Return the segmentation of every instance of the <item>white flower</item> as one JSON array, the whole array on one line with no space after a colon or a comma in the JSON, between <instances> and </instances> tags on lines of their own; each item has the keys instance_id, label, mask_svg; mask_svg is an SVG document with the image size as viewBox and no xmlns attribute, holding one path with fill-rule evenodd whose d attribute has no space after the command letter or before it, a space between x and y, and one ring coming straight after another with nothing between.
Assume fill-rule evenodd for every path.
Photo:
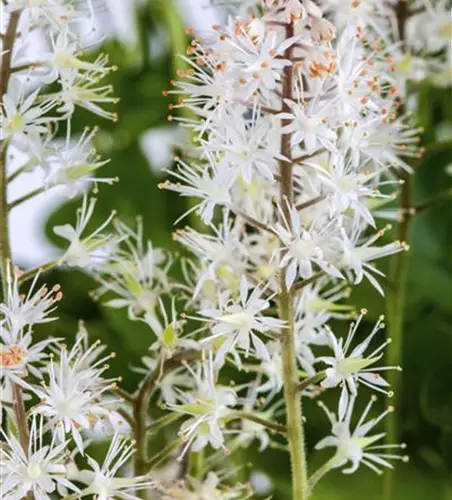
<instances>
[{"instance_id":1,"label":"white flower","mask_svg":"<svg viewBox=\"0 0 452 500\"><path fill-rule=\"evenodd\" d=\"M308 106L286 99L285 101L292 113L281 113L276 116L281 120L291 120L291 123L282 127L281 132L287 134L291 134L292 145L295 146L303 142L303 147L308 154L312 154L317 150L322 147L332 151L335 149L336 134L328 124L326 117L326 110L322 108L316 112L317 107L313 99Z\"/></svg>"},{"instance_id":2,"label":"white flower","mask_svg":"<svg viewBox=\"0 0 452 500\"><path fill-rule=\"evenodd\" d=\"M43 54L41 59L44 65L49 67L50 71L43 77L43 81L47 83L51 83L57 80L63 81L70 81L75 76L79 76L81 79L86 78L92 81L99 80L115 68L107 67L108 57L102 54L98 56L94 62L87 61L80 58L81 53L78 40L74 39L73 34L67 29L61 29L57 35L50 36L52 49L50 53Z\"/></svg>"},{"instance_id":3,"label":"white flower","mask_svg":"<svg viewBox=\"0 0 452 500\"><path fill-rule=\"evenodd\" d=\"M58 100L59 107L56 109L63 114L62 118L71 119L77 105L92 113L108 120L117 121L117 113L105 110L102 106L106 104L115 104L119 99L111 96L114 90L111 85L100 85L97 70L92 69L81 76L77 74L67 78L61 82L62 86L61 91L55 94L50 94L47 98Z\"/></svg>"},{"instance_id":4,"label":"white flower","mask_svg":"<svg viewBox=\"0 0 452 500\"><path fill-rule=\"evenodd\" d=\"M344 128L341 140L342 144L350 152L354 167L358 169L363 162L363 157L378 164L379 168L375 172L371 171L366 175L370 178L383 172L391 165L397 166L411 172L411 168L401 157L419 158L424 151L419 146L421 128L412 128L405 122L407 118L403 116L391 121L386 118L372 117L366 120L362 120Z\"/></svg>"},{"instance_id":5,"label":"white flower","mask_svg":"<svg viewBox=\"0 0 452 500\"><path fill-rule=\"evenodd\" d=\"M285 274L285 282L288 289L290 290L298 274L303 279L307 279L313 276L315 265L328 274L333 277L343 278L341 274L331 263L326 260L323 249L326 244L326 235L328 231L335 223L335 221L330 222L319 230L313 224L309 230L302 226L300 214L296 207L292 207L289 212L290 220L284 215L281 208L279 208L284 225L277 223L273 229L282 241L283 247L274 252L274 256L281 253L280 267L286 269Z\"/></svg>"},{"instance_id":6,"label":"white flower","mask_svg":"<svg viewBox=\"0 0 452 500\"><path fill-rule=\"evenodd\" d=\"M175 232L174 239L196 255L200 262L194 285L193 298L195 299L200 295L208 295L213 301L217 300L218 293L228 291L232 294L239 291L239 277L245 272L246 266L247 248L241 240L241 227L230 218L229 212L223 211L223 222L217 227L211 224L212 234L198 232L190 228Z\"/></svg>"},{"instance_id":7,"label":"white flower","mask_svg":"<svg viewBox=\"0 0 452 500\"><path fill-rule=\"evenodd\" d=\"M75 485L66 479L67 471L65 464L66 456L66 441L58 445L54 434L48 444L44 444L44 423L42 418L33 417L31 424L28 449L24 450L18 440L11 434L6 434L2 429L1 433L7 445L0 447L0 479L2 486L2 500L21 500L31 493L36 500L50 500L52 493L59 492L62 497L67 494L67 490L78 491Z\"/></svg>"},{"instance_id":8,"label":"white flower","mask_svg":"<svg viewBox=\"0 0 452 500\"><path fill-rule=\"evenodd\" d=\"M452 17L448 0L430 1L432 0L422 0L419 2L424 8L420 12L410 17L407 22L407 39L412 48L418 52L432 54L437 53L445 49L450 51L450 41L452 34Z\"/></svg>"},{"instance_id":9,"label":"white flower","mask_svg":"<svg viewBox=\"0 0 452 500\"><path fill-rule=\"evenodd\" d=\"M362 319L367 312L363 310L357 320L351 324L345 343L343 338L337 339L332 332L328 329L330 344L335 356L322 356L317 358L317 362L322 362L330 366L326 370L326 376L320 384L326 388L330 388L342 385L339 409L339 418L344 417L349 400L349 393L355 397L357 393L357 384L361 383L377 391L389 394L387 390L389 384L378 372L390 370L401 370L401 367L385 366L374 367L376 362L380 360L383 355L382 351L390 342L390 338L369 353L365 354L372 340L384 326L383 321L385 317L381 316L368 336L356 346L352 347L353 341Z\"/></svg>"},{"instance_id":10,"label":"white flower","mask_svg":"<svg viewBox=\"0 0 452 500\"><path fill-rule=\"evenodd\" d=\"M234 389L216 384L214 375L212 353L209 351L209 358L203 360L197 373L190 371L195 380L196 388L194 392L180 392L179 399L183 404L169 405L170 410L192 416L189 420L184 422L180 430L180 435L185 443L180 459L185 455L189 448L193 451L199 451L209 444L215 449L225 448L223 431L222 431L231 407L236 406L237 398Z\"/></svg>"},{"instance_id":11,"label":"white flower","mask_svg":"<svg viewBox=\"0 0 452 500\"><path fill-rule=\"evenodd\" d=\"M38 97L41 89L38 89L26 96L23 89L20 91L16 90L10 90L3 97L3 105L0 116L0 135L3 140L12 139L19 144L22 148L29 149L36 137L47 132L47 126L53 119L46 114L55 107L56 101L51 99L46 99L43 103L38 102Z\"/></svg>"},{"instance_id":12,"label":"white flower","mask_svg":"<svg viewBox=\"0 0 452 500\"><path fill-rule=\"evenodd\" d=\"M115 401L102 401L105 392L114 389L115 385L114 380L103 378L103 374L109 366L105 364L112 356L107 356L97 359L104 349L98 342L87 348L87 332L82 328L78 334L76 343L70 351L63 347L60 352L58 361L52 359L47 367L48 379L41 389L36 390L41 400L40 404L36 406L34 411L46 417L55 428L55 435L59 436L62 441L66 440L66 435L70 433L81 453L84 448L83 441L80 432L94 426L98 420L108 419L109 404L113 405Z\"/></svg>"},{"instance_id":13,"label":"white flower","mask_svg":"<svg viewBox=\"0 0 452 500\"><path fill-rule=\"evenodd\" d=\"M64 146L58 150L52 157L50 161L55 170L53 173L49 174L46 180L46 184L50 187L60 185L68 187L71 197L84 189L87 182L102 183L111 184L118 180L117 178L105 177L98 177L95 175L97 170L107 164L109 160L101 160L92 143L96 133L97 129L90 130L86 128L78 140L71 144L69 136Z\"/></svg>"},{"instance_id":14,"label":"white flower","mask_svg":"<svg viewBox=\"0 0 452 500\"><path fill-rule=\"evenodd\" d=\"M385 195L380 193L372 183L373 178L382 174L378 171L370 173L369 172L356 170L353 165L342 156L334 156L332 159L335 163L328 168L312 163L305 164L317 171L318 179L323 185L328 204L330 208L329 213L330 218L335 217L344 213L348 210L351 209L355 218L362 218L368 225L375 226L375 221L368 207L368 198L392 198L392 195Z\"/></svg>"},{"instance_id":15,"label":"white flower","mask_svg":"<svg viewBox=\"0 0 452 500\"><path fill-rule=\"evenodd\" d=\"M68 224L53 227L54 233L65 239L69 242L69 246L61 258L61 262L71 266L91 268L95 264L96 254L107 247L112 241L114 237L110 234L103 234L102 232L110 223L115 215L115 211L95 230L87 236L84 234L93 215L97 199L93 198L89 200L87 194L83 198L82 205L77 211L77 220L75 226Z\"/></svg>"},{"instance_id":16,"label":"white flower","mask_svg":"<svg viewBox=\"0 0 452 500\"><path fill-rule=\"evenodd\" d=\"M267 361L270 357L267 348L257 333L265 334L271 332L277 332L286 327L285 322L276 318L262 315L264 311L270 307L270 301L262 298L265 291L258 286L249 294L249 285L245 277L242 277L240 284L240 299L236 301L231 299L218 309L201 310L200 315L212 322L213 326L211 327L212 335L207 337L205 341L220 337L225 337L216 355L216 362L223 360L226 354L234 349L236 345L244 350L246 358L253 347L256 356Z\"/></svg>"},{"instance_id":17,"label":"white flower","mask_svg":"<svg viewBox=\"0 0 452 500\"><path fill-rule=\"evenodd\" d=\"M69 2L63 2L60 0L7 0L7 10L11 12L18 11L23 11L23 25L27 34L35 26L41 26L45 28L57 31L67 28L68 24L75 21L85 20L94 14L93 0L87 0L78 4L79 9L75 8L73 3ZM86 9L82 8L86 3Z\"/></svg>"},{"instance_id":18,"label":"white flower","mask_svg":"<svg viewBox=\"0 0 452 500\"><path fill-rule=\"evenodd\" d=\"M22 386L30 390L36 390L25 379L29 373L38 379L42 378L42 363L49 355L44 351L50 344L57 343L59 339L50 338L33 344L33 338L30 329L25 334L22 330L12 333L0 323L0 385L5 380Z\"/></svg>"},{"instance_id":19,"label":"white flower","mask_svg":"<svg viewBox=\"0 0 452 500\"><path fill-rule=\"evenodd\" d=\"M373 274L383 276L385 275L369 262L403 251L410 249L406 243L397 241L380 247L372 244L384 235L385 229L379 231L363 242L359 242L360 234L360 230L355 230L350 236L341 228L341 237L333 237L330 252L332 253L331 258L339 269L343 269L345 274L354 275L354 283L357 284L361 282L363 277L367 278L374 288L382 295L384 295L383 289Z\"/></svg>"},{"instance_id":20,"label":"white flower","mask_svg":"<svg viewBox=\"0 0 452 500\"><path fill-rule=\"evenodd\" d=\"M259 108L255 106L251 120L244 120L242 110L231 110L220 120L214 121L210 126L212 132L205 146L205 150L215 153L221 157L220 168L225 169L230 168L235 172L235 176L241 175L246 183L250 184L254 179L258 175L270 180L274 178L273 172L277 165L277 160L285 159L279 152L280 144L269 140L270 135L275 132L272 128L271 121L259 116L260 112Z\"/></svg>"},{"instance_id":21,"label":"white flower","mask_svg":"<svg viewBox=\"0 0 452 500\"><path fill-rule=\"evenodd\" d=\"M12 271L9 265L7 268L6 277L7 291L5 299L5 303L0 303L0 312L3 316L3 322L8 330L11 337L14 338L18 336L20 332L28 327L29 330L35 324L51 322L58 319L52 315L57 308L56 304L63 298L60 285L54 285L50 290L45 284L36 290L36 285L40 276L38 272L26 294L21 294L19 289L20 285L19 280L23 273L17 268Z\"/></svg>"},{"instance_id":22,"label":"white flower","mask_svg":"<svg viewBox=\"0 0 452 500\"><path fill-rule=\"evenodd\" d=\"M157 341L151 345L150 350L160 352L162 357L171 358L173 354L176 350L181 348L190 349L198 349L198 343L194 340L180 337L183 332L183 328L186 321L182 319L178 319L175 304L175 298L171 302L171 319L169 318L161 299L159 297L159 308L163 321L163 325L158 317L152 314L146 313L143 320L146 323L150 326L157 337Z\"/></svg>"},{"instance_id":23,"label":"white flower","mask_svg":"<svg viewBox=\"0 0 452 500\"><path fill-rule=\"evenodd\" d=\"M152 242L143 238L143 224L142 219L138 218L136 231L118 221L115 225L117 232L116 245L110 253L106 262L95 271L101 286L95 293L94 297L99 298L108 292L112 292L118 296L107 301L105 305L116 309L127 308L130 320L146 314L146 321L155 325L157 321L156 310L160 295L169 292L172 287L168 276L168 272L173 262L171 256L161 249L153 247Z\"/></svg>"},{"instance_id":24,"label":"white flower","mask_svg":"<svg viewBox=\"0 0 452 500\"><path fill-rule=\"evenodd\" d=\"M133 456L135 444L115 433L110 446L102 465L87 455L88 462L92 470L83 470L79 473L79 477L85 484L89 484L88 488L82 492L83 496L92 495L99 500L112 500L116 499L129 500L137 500L142 497L136 494L140 491L148 491L156 488L156 483L149 478L144 476L136 477L119 477L118 474L121 468L127 464Z\"/></svg>"},{"instance_id":25,"label":"white flower","mask_svg":"<svg viewBox=\"0 0 452 500\"><path fill-rule=\"evenodd\" d=\"M380 467L394 468L388 460L399 460L408 461L408 457L395 454L394 449L405 449L406 445L384 444L377 445L373 444L386 437L384 433L368 435L373 428L394 409L390 407L376 418L365 421L377 397L373 396L361 416L354 430L351 430L351 421L353 414L355 398L351 399L347 406L344 416L338 418L321 403L319 403L327 415L332 427L332 435L325 438L316 445L316 449L322 449L326 447L336 447L336 453L332 460L334 463L333 468L339 468L351 462L350 467L342 471L347 474L353 473L363 464L379 474L382 472Z\"/></svg>"},{"instance_id":26,"label":"white flower","mask_svg":"<svg viewBox=\"0 0 452 500\"><path fill-rule=\"evenodd\" d=\"M265 92L270 91L276 88L277 82L281 81L281 70L292 63L282 57L287 49L295 43L298 38L294 37L280 42L276 32L269 31L262 42L257 46L253 44L251 40L245 45L244 50L237 51L235 55L236 59L236 64L242 77L241 83L243 87L243 99L249 99L255 91Z\"/></svg>"},{"instance_id":27,"label":"white flower","mask_svg":"<svg viewBox=\"0 0 452 500\"><path fill-rule=\"evenodd\" d=\"M324 13L331 14L334 20L336 27L341 30L348 27L358 27L365 28L368 26L376 31L376 34L388 37L388 30L391 17L391 4L392 0L385 2L378 0L320 0L320 6Z\"/></svg>"},{"instance_id":28,"label":"white flower","mask_svg":"<svg viewBox=\"0 0 452 500\"><path fill-rule=\"evenodd\" d=\"M230 190L235 180L235 175L232 169L225 169L220 167L212 155L208 153L207 158L209 163L209 167L198 165L189 165L178 158L178 164L177 171L170 172L171 176L176 178L177 182L166 181L158 187L180 193L183 197L192 197L202 199L199 203L182 215L178 220L180 220L193 211L196 210L205 224L210 224L214 215L214 211L217 206L229 206L231 198L230 195Z\"/></svg>"}]
</instances>

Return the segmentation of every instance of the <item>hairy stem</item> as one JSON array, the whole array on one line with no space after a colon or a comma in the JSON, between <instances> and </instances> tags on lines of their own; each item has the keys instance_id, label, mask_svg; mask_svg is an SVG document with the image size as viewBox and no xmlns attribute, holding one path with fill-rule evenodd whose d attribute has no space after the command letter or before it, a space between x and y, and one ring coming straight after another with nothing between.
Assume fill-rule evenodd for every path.
<instances>
[{"instance_id":1,"label":"hairy stem","mask_svg":"<svg viewBox=\"0 0 452 500\"><path fill-rule=\"evenodd\" d=\"M293 296L287 289L285 282L285 269L281 269L281 292L279 299L280 318L286 322L288 327L281 338L283 367L284 389L284 396L286 405L287 433L292 473L292 500L306 500L308 496L308 476L302 410L301 397L298 390L298 374L296 356L293 310ZM286 220L290 220L290 209L293 204L293 165L285 161L280 161L280 205ZM292 98L293 84L293 68L289 66L284 69L282 96L283 100L283 113L290 113L290 109L284 99ZM292 159L291 148L291 134L283 134L281 141L281 154L288 159ZM286 31L288 39L294 35L293 26L287 26ZM283 58L292 60L292 48L288 48ZM288 120L282 120L282 126L288 125Z\"/></svg>"}]
</instances>

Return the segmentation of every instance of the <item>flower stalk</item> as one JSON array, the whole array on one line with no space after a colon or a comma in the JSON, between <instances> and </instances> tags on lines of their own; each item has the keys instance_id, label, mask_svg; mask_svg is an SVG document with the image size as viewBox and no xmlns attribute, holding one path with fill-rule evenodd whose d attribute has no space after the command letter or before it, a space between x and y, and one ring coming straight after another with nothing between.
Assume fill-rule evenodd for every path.
<instances>
[{"instance_id":1,"label":"flower stalk","mask_svg":"<svg viewBox=\"0 0 452 500\"><path fill-rule=\"evenodd\" d=\"M285 269L281 269L281 291L279 298L279 318L287 323L287 328L281 338L283 367L284 389L284 396L286 404L287 433L292 473L292 499L297 500L306 500L308 496L308 471L301 399L297 386L299 378L297 365L295 339L293 305L293 294L287 288L285 277ZM293 167L290 162L292 155L291 140L292 134L286 133L281 136L281 154L290 161L280 160L280 205L286 220L290 220L290 210L293 204ZM284 69L282 86L283 108L284 113L291 112L285 99L291 99L293 90L293 66L288 66ZM287 25L286 30L287 39L294 35L293 25ZM289 46L284 55L286 59L291 60L293 48ZM290 121L282 120L282 127L289 125Z\"/></svg>"}]
</instances>

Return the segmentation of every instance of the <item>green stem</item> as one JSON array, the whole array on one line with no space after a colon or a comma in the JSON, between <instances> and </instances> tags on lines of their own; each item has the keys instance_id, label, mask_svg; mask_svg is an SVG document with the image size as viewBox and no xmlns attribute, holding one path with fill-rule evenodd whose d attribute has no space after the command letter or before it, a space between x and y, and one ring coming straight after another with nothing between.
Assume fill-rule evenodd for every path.
<instances>
[{"instance_id":1,"label":"green stem","mask_svg":"<svg viewBox=\"0 0 452 500\"><path fill-rule=\"evenodd\" d=\"M301 398L298 389L298 373L296 355L293 308L293 296L287 289L285 282L285 269L281 269L281 293L279 297L279 304L280 318L287 323L287 328L281 338L284 387L284 395L286 407L287 435L292 474L292 500L306 500L308 496L308 473ZM291 220L290 215L290 209L293 205L293 165L286 161L280 161L280 206L287 221ZM289 66L284 69L282 86L283 108L283 113L291 113L286 101L292 98L293 84L293 68ZM281 154L290 161L292 157L291 144L291 134L283 134L281 140ZM288 39L294 35L294 30L292 25L286 27L286 34ZM286 50L284 59L292 60L292 47ZM290 121L282 120L282 127L288 125Z\"/></svg>"},{"instance_id":2,"label":"green stem","mask_svg":"<svg viewBox=\"0 0 452 500\"><path fill-rule=\"evenodd\" d=\"M317 483L330 471L333 469L337 461L336 456L333 457L325 463L325 464L315 471L309 479L309 494L312 494L312 492Z\"/></svg>"},{"instance_id":3,"label":"green stem","mask_svg":"<svg viewBox=\"0 0 452 500\"><path fill-rule=\"evenodd\" d=\"M8 210L10 211L25 202L45 192L46 192L47 188L45 187L39 187L17 199L12 202L8 205Z\"/></svg>"},{"instance_id":4,"label":"green stem","mask_svg":"<svg viewBox=\"0 0 452 500\"><path fill-rule=\"evenodd\" d=\"M146 430L148 435L152 435L158 433L156 432L166 427L175 422L182 417L182 413L171 413L160 418L156 420L149 425Z\"/></svg>"},{"instance_id":5,"label":"green stem","mask_svg":"<svg viewBox=\"0 0 452 500\"><path fill-rule=\"evenodd\" d=\"M308 379L304 380L298 384L297 389L300 393L304 392L307 388L320 382L326 377L326 371L323 371L319 373Z\"/></svg>"},{"instance_id":6,"label":"green stem","mask_svg":"<svg viewBox=\"0 0 452 500\"><path fill-rule=\"evenodd\" d=\"M392 366L402 366L402 356L405 298L405 288L407 265L407 252L400 252L392 257L390 264L390 276L391 288L387 289L386 301L387 315L387 334L392 340L387 349L387 365ZM399 403L402 384L402 371L392 370L388 372L388 380L394 392L391 403L396 410L389 414L386 420L386 439L389 444L399 442L398 415ZM399 225L398 231L400 241L407 242L413 217L408 209L403 214L403 219ZM388 500L394 498L395 473L392 469L385 474L384 498ZM407 176L402 191L402 207L411 207L411 179Z\"/></svg>"},{"instance_id":7,"label":"green stem","mask_svg":"<svg viewBox=\"0 0 452 500\"><path fill-rule=\"evenodd\" d=\"M192 350L188 350L177 354L171 358L159 361L154 369L144 381L134 402L133 414L134 426L134 438L136 442L136 451L134 457L135 476L140 476L147 475L149 468L147 438L148 427L147 420L150 401L152 393L156 385L166 374L180 366L184 362L192 361L199 358L202 354L198 351Z\"/></svg>"},{"instance_id":8,"label":"green stem","mask_svg":"<svg viewBox=\"0 0 452 500\"><path fill-rule=\"evenodd\" d=\"M189 462L189 473L190 477L198 479L202 479L204 472L204 457L205 459L204 449L197 452L190 451Z\"/></svg>"},{"instance_id":9,"label":"green stem","mask_svg":"<svg viewBox=\"0 0 452 500\"><path fill-rule=\"evenodd\" d=\"M407 252L399 252L392 257L390 264L389 280L392 286L387 289L386 301L387 317L387 334L392 340L387 349L387 364L391 366L400 366L402 362L403 332L404 323L405 291L407 264ZM414 214L412 207L412 175L402 170L400 177L404 182L401 192L401 210L402 218L398 227L398 239L402 242L409 242L410 230ZM390 370L388 374L388 380L394 392L394 397L392 401L395 411L389 414L385 420L386 428L386 437L387 443L392 444L399 441L399 430L398 426L400 393L402 385L402 373L397 370ZM399 35L402 43L405 39L406 21L409 15L408 2L400 0L396 7L396 11ZM388 470L384 478L383 499L388 500L395 499L395 470ZM399 111L400 115L404 113L403 104Z\"/></svg>"},{"instance_id":10,"label":"green stem","mask_svg":"<svg viewBox=\"0 0 452 500\"><path fill-rule=\"evenodd\" d=\"M19 276L18 280L20 285L34 278L39 274L45 273L51 270L58 265L59 260L53 260L39 266L40 267L33 268L25 272Z\"/></svg>"},{"instance_id":11,"label":"green stem","mask_svg":"<svg viewBox=\"0 0 452 500\"><path fill-rule=\"evenodd\" d=\"M286 427L269 421L263 418L253 414L245 412L238 411L233 413L232 418L235 419L243 419L248 420L261 425L275 432L282 434L287 434L287 429Z\"/></svg>"},{"instance_id":12,"label":"green stem","mask_svg":"<svg viewBox=\"0 0 452 500\"><path fill-rule=\"evenodd\" d=\"M9 238L9 233L8 220L9 216L7 202L6 162L6 156L7 150L6 143L1 144L0 159L0 273L1 277L0 298L0 303L7 295L7 281L8 267L11 266L11 254Z\"/></svg>"},{"instance_id":13,"label":"green stem","mask_svg":"<svg viewBox=\"0 0 452 500\"><path fill-rule=\"evenodd\" d=\"M298 388L298 376L293 319L292 298L288 292L283 292L280 297L280 318L286 321L289 326L282 338L282 353L284 388L284 396L286 405L287 425L287 436L288 440L292 471L292 500L306 500L308 497L307 486L308 482L307 461L303 422L301 397Z\"/></svg>"},{"instance_id":14,"label":"green stem","mask_svg":"<svg viewBox=\"0 0 452 500\"><path fill-rule=\"evenodd\" d=\"M149 470L156 467L161 463L167 458L168 458L173 451L179 446L183 444L182 439L177 439L167 445L164 449L155 455L153 457L151 461L147 462L146 467Z\"/></svg>"}]
</instances>

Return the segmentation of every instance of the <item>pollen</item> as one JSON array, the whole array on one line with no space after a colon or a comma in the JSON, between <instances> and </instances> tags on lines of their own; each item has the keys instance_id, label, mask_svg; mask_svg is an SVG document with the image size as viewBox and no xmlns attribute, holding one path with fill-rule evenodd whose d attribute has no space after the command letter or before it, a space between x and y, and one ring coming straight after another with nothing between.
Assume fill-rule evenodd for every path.
<instances>
[{"instance_id":1,"label":"pollen","mask_svg":"<svg viewBox=\"0 0 452 500\"><path fill-rule=\"evenodd\" d=\"M23 361L25 353L21 347L17 345L13 345L5 350L0 351L0 366L8 368L11 368L18 365Z\"/></svg>"}]
</instances>

